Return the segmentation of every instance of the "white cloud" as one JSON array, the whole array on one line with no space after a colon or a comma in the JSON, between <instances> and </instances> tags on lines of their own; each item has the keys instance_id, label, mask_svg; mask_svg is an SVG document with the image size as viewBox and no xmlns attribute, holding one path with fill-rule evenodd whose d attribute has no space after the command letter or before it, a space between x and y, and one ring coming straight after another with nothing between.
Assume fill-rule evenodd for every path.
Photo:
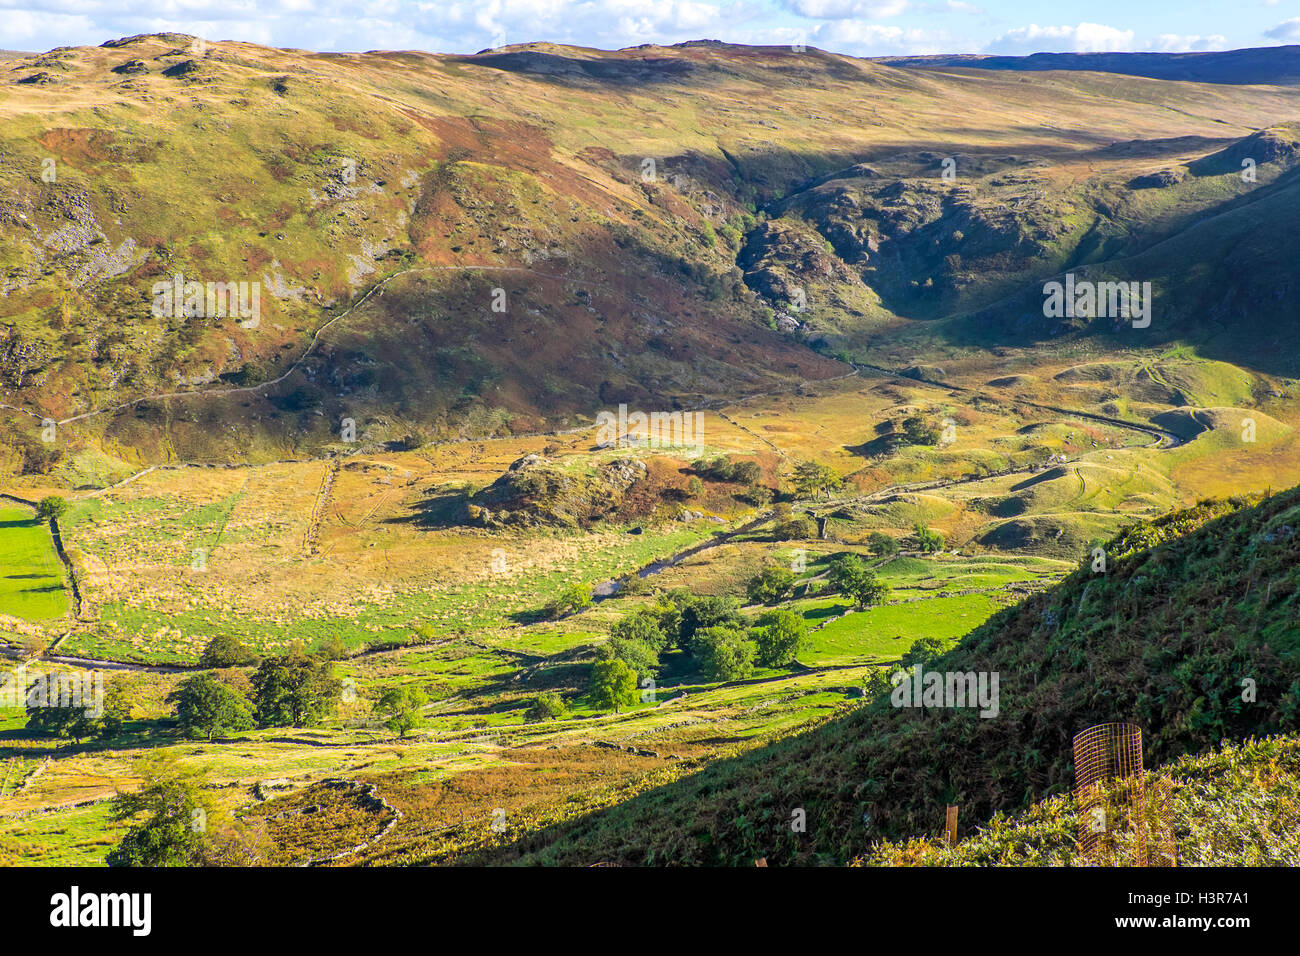
<instances>
[{"instance_id":1,"label":"white cloud","mask_svg":"<svg viewBox=\"0 0 1300 956\"><path fill-rule=\"evenodd\" d=\"M994 40L985 48L986 52L1020 54L1038 52L1113 52L1133 49L1134 32L1104 25L1083 22L1075 26L1040 26L1035 24L1011 30Z\"/></svg>"},{"instance_id":2,"label":"white cloud","mask_svg":"<svg viewBox=\"0 0 1300 956\"><path fill-rule=\"evenodd\" d=\"M1300 42L1300 17L1286 20L1274 27L1265 31L1264 35L1270 38L1290 42Z\"/></svg>"},{"instance_id":3,"label":"white cloud","mask_svg":"<svg viewBox=\"0 0 1300 956\"><path fill-rule=\"evenodd\" d=\"M897 16L909 8L908 0L781 0L782 6L794 13L813 19L830 19L835 20L860 18L877 19Z\"/></svg>"},{"instance_id":4,"label":"white cloud","mask_svg":"<svg viewBox=\"0 0 1300 956\"><path fill-rule=\"evenodd\" d=\"M1148 48L1160 52L1189 52L1226 49L1227 44L1226 36L1218 35L1210 35L1206 36L1192 35L1161 34L1152 43L1148 44Z\"/></svg>"},{"instance_id":5,"label":"white cloud","mask_svg":"<svg viewBox=\"0 0 1300 956\"><path fill-rule=\"evenodd\" d=\"M114 0L0 0L4 37L0 43L36 51L71 44L97 44L111 38L158 31L191 33L213 40L235 39L271 45L321 50L422 49L438 52L471 52L499 42L514 43L542 40L614 48L642 42L674 42L724 34L766 11L754 0L452 0L370 0L360 7L352 0L136 0L127 8Z\"/></svg>"},{"instance_id":6,"label":"white cloud","mask_svg":"<svg viewBox=\"0 0 1300 956\"><path fill-rule=\"evenodd\" d=\"M966 52L949 37L941 33L847 20L822 23L809 36L808 43L821 48L859 56L904 55L918 55L945 52Z\"/></svg>"}]
</instances>

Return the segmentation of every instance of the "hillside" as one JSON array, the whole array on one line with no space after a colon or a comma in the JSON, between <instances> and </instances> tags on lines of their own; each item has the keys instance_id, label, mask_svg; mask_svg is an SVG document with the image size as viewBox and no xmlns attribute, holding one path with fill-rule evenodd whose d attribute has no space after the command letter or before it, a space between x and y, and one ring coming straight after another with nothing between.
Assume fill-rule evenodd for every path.
<instances>
[{"instance_id":1,"label":"hillside","mask_svg":"<svg viewBox=\"0 0 1300 956\"><path fill-rule=\"evenodd\" d=\"M1167 80L1235 84L1269 84L1300 81L1300 47L1292 45L1213 52L1160 53L1121 52L1099 53L1039 53L1023 56L984 55L945 55L875 58L894 66L933 69L959 68L1022 71L1047 71L1062 70L1102 72Z\"/></svg>"},{"instance_id":2,"label":"hillside","mask_svg":"<svg viewBox=\"0 0 1300 956\"><path fill-rule=\"evenodd\" d=\"M1168 865L1170 853L1180 866L1300 866L1300 741L1291 736L1226 744L1204 755L1184 757L1145 774L1144 787L1151 810L1147 813L1152 865ZM1091 864L1078 850L1077 838L1085 824L1072 797L1053 797L1015 816L1000 816L951 848L940 839L885 842L853 861L854 866L1075 866Z\"/></svg>"},{"instance_id":3,"label":"hillside","mask_svg":"<svg viewBox=\"0 0 1300 956\"><path fill-rule=\"evenodd\" d=\"M573 425L618 402L694 407L845 373L831 355L900 366L950 359L975 343L1034 352L1036 342L1097 335L1098 328L1042 328L1019 318L1046 278L1084 264L1154 283L1158 317L1147 334L1130 331L1101 344L1122 353L1186 342L1268 374L1292 374L1298 301L1279 241L1295 229L1293 173L1300 95L1277 67L1272 85L1246 87L1065 71L1023 82L1013 71L930 72L826 53L701 42L611 52L531 43L466 57L409 52L319 54L158 33L6 60L0 81L0 400L13 439L4 468L69 481L87 459L106 461L124 478L137 465L180 460L262 461L325 449L346 417L376 441L523 434ZM1265 306L1273 317L1268 336L1247 331L1239 316ZM209 303L207 283L233 284L238 295ZM1169 188L1140 188L1140 179L1172 168ZM1239 157L1257 162L1258 180L1242 182ZM59 423L53 443L39 438L44 418Z\"/></svg>"},{"instance_id":4,"label":"hillside","mask_svg":"<svg viewBox=\"0 0 1300 956\"><path fill-rule=\"evenodd\" d=\"M1069 736L1088 722L1130 718L1148 730L1148 766L1231 739L1296 729L1296 492L1268 495L1300 483L1300 296L1289 255L1300 219L1300 92L1279 60L1261 85L1070 70L924 68L826 53L701 41L609 51L530 42L462 57L411 51L323 54L165 33L0 60L0 486L10 501L0 525L0 653L46 677L98 670L116 707L88 740L0 707L0 860L99 864L126 827L106 802L148 777L155 753L194 774L219 811L268 843L258 860L386 865L474 862L849 862L883 838L929 837L944 803L959 803L965 829L1069 789ZM916 663L1000 674L998 716L896 710L875 697L889 668ZM1047 317L1045 283L1149 281L1149 325L1088 311ZM258 718L189 738L178 695L213 681ZM265 697L262 670L309 658L321 672L319 709L291 715ZM607 424L616 411L662 423L666 434L619 441ZM869 601L836 583L847 562L876 576ZM634 678L640 693L614 700L598 672ZM806 835L784 825L795 808L808 811ZM1259 703L1240 701L1241 679L1254 680ZM1088 568L1108 540L1105 574Z\"/></svg>"},{"instance_id":5,"label":"hillside","mask_svg":"<svg viewBox=\"0 0 1300 956\"><path fill-rule=\"evenodd\" d=\"M926 671L996 672L1001 676L998 715L982 719L974 709L916 709L891 707L888 682L868 683L868 702L836 720L635 797L623 805L525 837L495 857L534 863L721 864L842 862L861 854L882 837L932 833L946 804L958 804L966 826L1072 788L1071 745L1073 734L1094 724L1123 719L1142 725L1147 766L1205 750L1218 742L1300 728L1300 650L1294 628L1300 571L1300 488L1250 506L1207 503L1128 530L1108 543L1106 572L1082 568L1054 587L994 616L947 652L922 661ZM807 833L793 833L788 822L795 807L807 811ZM1254 681L1257 699L1243 702L1244 680Z\"/></svg>"}]
</instances>

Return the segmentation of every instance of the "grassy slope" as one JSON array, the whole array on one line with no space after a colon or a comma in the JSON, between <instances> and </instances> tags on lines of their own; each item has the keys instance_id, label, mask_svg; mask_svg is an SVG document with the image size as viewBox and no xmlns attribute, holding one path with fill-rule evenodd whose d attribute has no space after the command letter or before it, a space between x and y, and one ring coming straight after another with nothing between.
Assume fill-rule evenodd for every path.
<instances>
[{"instance_id":1,"label":"grassy slope","mask_svg":"<svg viewBox=\"0 0 1300 956\"><path fill-rule=\"evenodd\" d=\"M64 588L63 573L47 525L35 519L29 510L0 507L0 611L31 621L37 621L60 617L67 612L68 600Z\"/></svg>"},{"instance_id":2,"label":"grassy slope","mask_svg":"<svg viewBox=\"0 0 1300 956\"><path fill-rule=\"evenodd\" d=\"M1222 746L1211 753L1185 757L1147 773L1144 783L1149 809L1147 815L1153 865L1164 865L1158 854L1172 852L1181 866L1300 866L1300 739L1281 736ZM1039 866L1087 865L1090 861L1079 855L1076 840L1084 824L1071 797L1055 797L1011 817L1001 815L951 848L940 839L885 842L853 861L856 865ZM1118 829L1121 842L1132 829L1127 818Z\"/></svg>"},{"instance_id":3,"label":"grassy slope","mask_svg":"<svg viewBox=\"0 0 1300 956\"><path fill-rule=\"evenodd\" d=\"M994 180L1011 171L1011 193L1044 193L1046 206L1068 205L1078 228L1051 241L1047 264L1068 260L1095 230L1093 204L1100 195L1123 233L1152 214L1115 198L1116 185L1167 157L1188 162L1295 113L1299 93L1287 88L1236 88L1079 74L1051 74L1029 84L1005 74L932 74L814 52L695 46L606 53L536 44L502 55L459 57L392 53L320 55L220 42L196 59L169 35L109 47L67 49L11 64L0 92L4 122L0 253L7 289L0 312L13 330L0 348L8 401L59 418L165 390L256 384L283 370L341 305L386 276L418 268L330 331L316 353L283 387L200 402L147 403L70 426L59 442L84 472L104 470L102 450L124 458L267 457L330 440L333 423L346 414L389 438L413 427L449 433L535 430L543 421L618 400L690 401L795 377L825 377L838 369L768 331L766 309L784 304L747 290L736 263L747 213L815 177L866 159L901 180L935 179L922 153L962 155L962 188L991 216L1008 195ZM263 281L263 321L254 331L228 320L160 321L148 313L150 285L177 271L194 278ZM897 324L831 256L838 282L822 297L810 279L810 326ZM945 309L967 310L989 292L976 289L945 300ZM487 309L498 286L512 303L505 317ZM1220 201L1218 193L1186 202L1189 217ZM516 273L447 272L461 266L506 266ZM1142 150L1110 150L1098 142L1136 138ZM57 182L39 177L45 158L57 161ZM655 182L640 178L646 157L658 163ZM51 83L18 83L41 70ZM943 226L920 237L947 242ZM579 71L556 77L546 64ZM140 72L113 72L137 60Z\"/></svg>"},{"instance_id":4,"label":"grassy slope","mask_svg":"<svg viewBox=\"0 0 1300 956\"><path fill-rule=\"evenodd\" d=\"M1012 810L1072 786L1070 743L1073 734L1096 723L1125 718L1144 727L1147 759L1153 763L1203 749L1219 740L1294 729L1300 722L1300 651L1294 635L1300 543L1300 491L1294 490L1222 517L1223 507L1198 507L1120 536L1111 543L1109 568L1103 577L1081 569L1052 590L996 615L929 668L948 671L998 671L1002 683L1000 716L982 720L973 711L893 709L884 694L848 716L634 799L623 806L523 839L507 852L535 862L720 863L745 865L761 855L780 862L845 861L884 835L929 832L948 803L960 804L966 820L981 820L998 810ZM786 821L799 806L808 812L808 833L793 834ZM1242 703L1242 678L1257 682L1258 703ZM1181 538L1177 532L1205 525Z\"/></svg>"}]
</instances>

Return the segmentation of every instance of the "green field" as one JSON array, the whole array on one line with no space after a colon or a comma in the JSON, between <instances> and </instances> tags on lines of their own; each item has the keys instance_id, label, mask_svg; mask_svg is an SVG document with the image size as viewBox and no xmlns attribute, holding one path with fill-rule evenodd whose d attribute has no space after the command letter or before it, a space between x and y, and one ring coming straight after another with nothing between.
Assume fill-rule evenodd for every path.
<instances>
[{"instance_id":1,"label":"green field","mask_svg":"<svg viewBox=\"0 0 1300 956\"><path fill-rule=\"evenodd\" d=\"M0 508L0 612L34 622L63 616L69 608L61 566L48 529L28 511L17 508Z\"/></svg>"}]
</instances>

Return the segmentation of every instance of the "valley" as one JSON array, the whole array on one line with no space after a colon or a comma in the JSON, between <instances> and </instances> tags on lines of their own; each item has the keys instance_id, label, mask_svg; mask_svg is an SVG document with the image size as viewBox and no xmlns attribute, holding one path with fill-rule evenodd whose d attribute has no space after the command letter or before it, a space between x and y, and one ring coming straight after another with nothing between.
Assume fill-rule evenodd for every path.
<instances>
[{"instance_id":1,"label":"valley","mask_svg":"<svg viewBox=\"0 0 1300 956\"><path fill-rule=\"evenodd\" d=\"M1276 560L1263 599L1234 554L1184 556L1214 520L1249 544L1288 542L1300 472L1300 291L1293 281L1300 140L1296 87L1109 74L902 63L705 42L607 52L535 43L464 57L415 53L319 54L160 33L0 62L0 492L0 653L30 676L102 671L113 707L111 729L36 731L21 707L0 707L0 865L101 865L131 828L110 812L120 795L173 773L192 780L224 842L212 861L278 865L887 863L987 861L995 851L1031 864L1079 862L1065 841L1027 853L998 841L1062 816L1070 732L1141 712L1156 756L1188 779L1218 772L1206 748L1251 734L1295 733L1294 566ZM948 659L1002 668L1008 752L964 724L943 744L880 703L893 668ZM1047 282L1148 282L1150 319L1043 308ZM330 706L289 719L264 703L267 660L319 668ZM667 421L697 413L693 443L600 434L596 415L623 407ZM961 802L968 835L997 813L1027 813L955 853L928 844L944 802ZM239 704L216 723L186 727L176 702L206 674ZM1272 716L1224 717L1242 661L1268 671ZM797 797L823 814L803 845L773 830ZM1221 681L1211 689L1150 650L1156 640L1177 643ZM260 311L218 308L212 285L258 284ZM1213 653L1191 640L1175 591L1214 623ZM1133 658L1166 675L1137 697L1116 677ZM711 794L694 824L665 823L698 786ZM1294 747L1280 747L1270 780L1290 788ZM1057 635L1036 624L1048 603L1077 629ZM800 631L788 654L762 650L781 626ZM860 600L844 581L859 566L875 588ZM625 677L609 698L596 678L605 664ZM1210 602L1171 566L1217 587ZM800 765L821 790L796 794ZM1076 686L1085 662L1097 693Z\"/></svg>"}]
</instances>

